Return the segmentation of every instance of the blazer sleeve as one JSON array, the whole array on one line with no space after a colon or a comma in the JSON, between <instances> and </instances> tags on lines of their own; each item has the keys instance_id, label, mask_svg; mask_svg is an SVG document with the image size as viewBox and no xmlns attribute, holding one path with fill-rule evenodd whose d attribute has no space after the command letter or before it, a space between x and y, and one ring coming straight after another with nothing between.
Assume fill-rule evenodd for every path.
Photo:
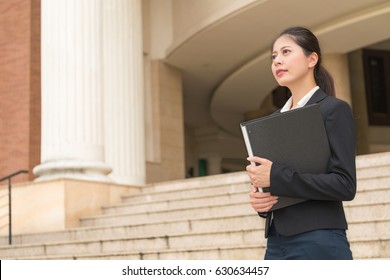
<instances>
[{"instance_id":1,"label":"blazer sleeve","mask_svg":"<svg viewBox=\"0 0 390 280\"><path fill-rule=\"evenodd\" d=\"M270 182L270 191L272 195L298 197L313 200L347 201L353 199L356 193L355 138L355 133L354 122L351 109L347 103L337 99L333 99L331 105L323 113L325 127L327 134L331 152L331 157L328 163L327 174L319 174L301 173L288 166L274 162L271 169Z\"/></svg>"}]
</instances>

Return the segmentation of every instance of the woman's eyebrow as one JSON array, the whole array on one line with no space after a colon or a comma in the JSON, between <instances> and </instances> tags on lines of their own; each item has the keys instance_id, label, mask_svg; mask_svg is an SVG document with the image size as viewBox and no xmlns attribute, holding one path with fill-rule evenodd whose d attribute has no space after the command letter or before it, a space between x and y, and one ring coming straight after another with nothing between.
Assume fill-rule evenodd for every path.
<instances>
[{"instance_id":1,"label":"woman's eyebrow","mask_svg":"<svg viewBox=\"0 0 390 280\"><path fill-rule=\"evenodd\" d=\"M280 48L280 50L282 50L286 48L291 48L291 46L287 45ZM278 51L274 50L273 49L272 53L276 53Z\"/></svg>"}]
</instances>

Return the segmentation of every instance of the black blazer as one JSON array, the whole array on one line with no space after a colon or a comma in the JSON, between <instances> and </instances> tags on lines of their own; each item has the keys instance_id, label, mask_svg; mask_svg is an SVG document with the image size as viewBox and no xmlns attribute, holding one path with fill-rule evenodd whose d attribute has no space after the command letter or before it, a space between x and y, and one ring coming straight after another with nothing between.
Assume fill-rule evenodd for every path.
<instances>
[{"instance_id":1,"label":"black blazer","mask_svg":"<svg viewBox=\"0 0 390 280\"><path fill-rule=\"evenodd\" d=\"M273 222L278 233L287 236L318 229L347 229L347 223L344 212L342 201L348 201L353 199L356 193L355 140L355 129L353 116L350 106L345 102L325 94L322 90L318 89L306 105L318 103L322 114L331 152L331 157L328 164L327 174L316 174L300 173L285 165L274 162L271 169L270 182L270 191L272 195L298 197L308 199L308 201L288 207L273 211ZM265 236L267 239L271 215L267 214L265 230Z\"/></svg>"}]
</instances>

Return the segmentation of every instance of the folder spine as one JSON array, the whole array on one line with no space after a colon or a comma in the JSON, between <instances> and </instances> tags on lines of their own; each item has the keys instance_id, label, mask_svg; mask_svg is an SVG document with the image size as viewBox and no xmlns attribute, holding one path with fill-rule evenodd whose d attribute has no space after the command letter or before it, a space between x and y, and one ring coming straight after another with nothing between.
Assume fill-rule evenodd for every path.
<instances>
[{"instance_id":1,"label":"folder spine","mask_svg":"<svg viewBox=\"0 0 390 280\"><path fill-rule=\"evenodd\" d=\"M251 146L248 133L246 125L240 124L242 131L243 136L247 151L248 155L248 156L252 157L254 156L252 148L252 144ZM263 191L263 189L256 188L258 193ZM256 163L250 161L251 165L256 166ZM268 187L267 189L269 189Z\"/></svg>"},{"instance_id":2,"label":"folder spine","mask_svg":"<svg viewBox=\"0 0 390 280\"><path fill-rule=\"evenodd\" d=\"M241 127L243 136L247 151L248 155L248 156L252 157L254 156L252 148L252 146L249 139L247 128L246 126L241 124ZM250 163L254 166L256 166L257 165L253 162Z\"/></svg>"}]
</instances>

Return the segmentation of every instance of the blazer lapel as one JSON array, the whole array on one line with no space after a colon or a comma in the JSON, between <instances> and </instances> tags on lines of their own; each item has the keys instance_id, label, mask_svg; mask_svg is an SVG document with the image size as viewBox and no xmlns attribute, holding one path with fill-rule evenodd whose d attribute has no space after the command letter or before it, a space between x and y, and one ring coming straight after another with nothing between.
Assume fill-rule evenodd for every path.
<instances>
[{"instance_id":1,"label":"blazer lapel","mask_svg":"<svg viewBox=\"0 0 390 280\"><path fill-rule=\"evenodd\" d=\"M328 96L320 87L313 95L306 104L305 106L308 105L321 102L323 100ZM272 115L276 114L280 114L281 108L272 113Z\"/></svg>"},{"instance_id":2,"label":"blazer lapel","mask_svg":"<svg viewBox=\"0 0 390 280\"><path fill-rule=\"evenodd\" d=\"M321 102L321 101L327 97L329 96L323 91L320 87L313 95L306 104L307 105L308 105Z\"/></svg>"}]
</instances>

